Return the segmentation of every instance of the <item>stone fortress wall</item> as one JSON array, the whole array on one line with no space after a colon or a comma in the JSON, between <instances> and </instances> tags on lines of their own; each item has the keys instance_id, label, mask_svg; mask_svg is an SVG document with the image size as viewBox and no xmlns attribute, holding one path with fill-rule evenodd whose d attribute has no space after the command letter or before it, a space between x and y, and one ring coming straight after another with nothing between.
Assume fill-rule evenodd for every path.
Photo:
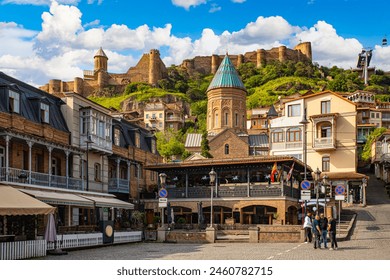
<instances>
[{"instance_id":1,"label":"stone fortress wall","mask_svg":"<svg viewBox=\"0 0 390 280\"><path fill-rule=\"evenodd\" d=\"M159 80L167 77L167 70L158 50L153 49L143 55L135 67L130 67L126 73L121 73L117 74L108 72L108 58L100 47L94 58L94 70L84 70L84 77L75 77L73 81L64 81L56 79L50 80L48 84L44 85L40 89L55 95L61 97L64 92L74 92L86 97L90 95L101 94L109 94L122 93L126 85L132 82L144 82L153 86L157 85ZM254 63L257 67L261 67L272 61L286 61L290 60L296 62L300 61L309 62L312 60L311 42L304 42L299 44L292 49L282 46L267 50L261 49L243 54L233 55L228 56L237 68L243 63L250 62ZM198 56L192 59L185 59L180 66L186 70L190 76L197 72L204 74L215 74L216 71L224 56L222 55L213 55L209 56Z\"/></svg>"}]
</instances>

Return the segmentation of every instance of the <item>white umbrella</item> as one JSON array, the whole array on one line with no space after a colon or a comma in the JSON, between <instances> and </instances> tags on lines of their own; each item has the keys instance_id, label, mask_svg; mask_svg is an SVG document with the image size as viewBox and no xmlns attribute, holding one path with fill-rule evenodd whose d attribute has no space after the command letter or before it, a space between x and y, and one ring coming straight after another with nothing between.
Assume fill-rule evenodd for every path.
<instances>
[{"instance_id":1,"label":"white umbrella","mask_svg":"<svg viewBox=\"0 0 390 280\"><path fill-rule=\"evenodd\" d=\"M48 222L46 228L44 237L47 242L56 242L57 238L57 234L56 229L55 219L53 214L49 214L48 217Z\"/></svg>"}]
</instances>

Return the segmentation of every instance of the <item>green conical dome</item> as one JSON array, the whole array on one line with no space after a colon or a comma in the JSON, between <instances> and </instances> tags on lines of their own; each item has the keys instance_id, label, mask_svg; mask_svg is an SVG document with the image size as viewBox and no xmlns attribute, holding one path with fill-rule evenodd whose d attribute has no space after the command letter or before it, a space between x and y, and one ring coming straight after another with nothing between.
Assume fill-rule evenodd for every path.
<instances>
[{"instance_id":1,"label":"green conical dome","mask_svg":"<svg viewBox=\"0 0 390 280\"><path fill-rule=\"evenodd\" d=\"M243 90L246 91L246 89L239 76L234 66L228 56L229 55L226 55L220 65L214 77L207 90L208 92L212 89L219 88L238 88Z\"/></svg>"}]
</instances>

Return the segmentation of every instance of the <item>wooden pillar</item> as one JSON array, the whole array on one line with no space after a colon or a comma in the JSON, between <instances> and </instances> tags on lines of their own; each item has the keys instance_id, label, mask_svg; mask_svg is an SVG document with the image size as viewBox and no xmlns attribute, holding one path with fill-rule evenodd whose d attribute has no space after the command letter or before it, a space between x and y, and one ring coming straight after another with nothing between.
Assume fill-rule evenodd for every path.
<instances>
[{"instance_id":1,"label":"wooden pillar","mask_svg":"<svg viewBox=\"0 0 390 280\"><path fill-rule=\"evenodd\" d=\"M48 156L48 184L50 188L51 184L51 180L52 170L51 171L52 167L52 152L53 148L51 147L47 147L49 153Z\"/></svg>"},{"instance_id":2,"label":"wooden pillar","mask_svg":"<svg viewBox=\"0 0 390 280\"><path fill-rule=\"evenodd\" d=\"M33 142L31 141L27 141L27 142L29 149L29 170L28 183L31 184L31 177L32 173L31 175L32 169L32 150Z\"/></svg>"},{"instance_id":3,"label":"wooden pillar","mask_svg":"<svg viewBox=\"0 0 390 280\"><path fill-rule=\"evenodd\" d=\"M6 154L5 163L6 171L5 178L7 182L9 179L9 144L11 137L7 135L5 136L6 146L6 152L5 150Z\"/></svg>"},{"instance_id":4,"label":"wooden pillar","mask_svg":"<svg viewBox=\"0 0 390 280\"><path fill-rule=\"evenodd\" d=\"M188 172L186 172L185 177L185 197L188 198L188 191L189 183L188 178L189 180Z\"/></svg>"},{"instance_id":5,"label":"wooden pillar","mask_svg":"<svg viewBox=\"0 0 390 280\"><path fill-rule=\"evenodd\" d=\"M65 173L66 177L66 188L70 189L69 188L69 158L70 152L69 150L65 150L66 160L66 175Z\"/></svg>"},{"instance_id":6,"label":"wooden pillar","mask_svg":"<svg viewBox=\"0 0 390 280\"><path fill-rule=\"evenodd\" d=\"M244 209L240 208L240 219L239 223L242 224L244 223L244 215L243 210Z\"/></svg>"}]
</instances>

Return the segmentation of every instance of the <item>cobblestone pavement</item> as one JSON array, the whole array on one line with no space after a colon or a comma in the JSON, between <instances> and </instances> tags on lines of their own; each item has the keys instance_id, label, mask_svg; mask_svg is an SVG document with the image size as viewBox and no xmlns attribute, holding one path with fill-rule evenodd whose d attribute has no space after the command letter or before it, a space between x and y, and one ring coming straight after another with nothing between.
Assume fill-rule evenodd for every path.
<instances>
[{"instance_id":1,"label":"cobblestone pavement","mask_svg":"<svg viewBox=\"0 0 390 280\"><path fill-rule=\"evenodd\" d=\"M371 177L367 189L367 207L357 207L352 209L357 212L357 221L350 240L339 242L339 250L313 249L312 244L298 243L226 243L204 244L178 244L156 243L142 243L119 245L74 251L70 251L68 255L58 256L48 256L41 259L82 260L238 260L357 260L390 260L390 200L381 181Z\"/></svg>"}]
</instances>

